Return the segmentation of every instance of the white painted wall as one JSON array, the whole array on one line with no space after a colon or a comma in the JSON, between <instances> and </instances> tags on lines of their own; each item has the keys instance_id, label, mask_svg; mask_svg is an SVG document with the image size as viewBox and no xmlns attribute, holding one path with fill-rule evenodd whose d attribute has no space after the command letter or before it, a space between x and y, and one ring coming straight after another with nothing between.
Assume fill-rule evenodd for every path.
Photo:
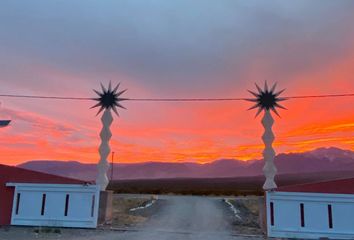
<instances>
[{"instance_id":1,"label":"white painted wall","mask_svg":"<svg viewBox=\"0 0 354 240\"><path fill-rule=\"evenodd\" d=\"M97 226L97 222L99 203L99 185L61 184L37 184L15 183L9 183L6 185L15 187L11 221L12 225L44 226L65 227L95 228ZM65 215L66 197L68 193L67 217ZM43 198L43 194L45 194L45 204L42 204ZM42 205L44 205L44 210L42 216ZM18 204L18 194L20 194L20 199Z\"/></svg>"},{"instance_id":2,"label":"white painted wall","mask_svg":"<svg viewBox=\"0 0 354 240\"><path fill-rule=\"evenodd\" d=\"M354 195L350 194L334 194L312 193L302 193L282 192L270 191L266 193L267 215L267 229L269 237L299 238L304 239L317 239L320 237L327 237L331 239L354 239ZM304 219L305 227L301 226L300 204L304 203ZM328 207L329 203L332 207L332 218L333 228L329 228L329 222ZM271 218L270 203L273 202L274 210L274 226L271 225Z\"/></svg>"}]
</instances>

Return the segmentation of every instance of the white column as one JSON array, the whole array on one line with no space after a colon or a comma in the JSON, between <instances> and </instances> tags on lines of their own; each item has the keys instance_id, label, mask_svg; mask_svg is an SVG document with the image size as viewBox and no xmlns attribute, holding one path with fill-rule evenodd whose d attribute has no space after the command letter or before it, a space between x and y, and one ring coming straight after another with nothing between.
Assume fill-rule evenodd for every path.
<instances>
[{"instance_id":1,"label":"white column","mask_svg":"<svg viewBox=\"0 0 354 240\"><path fill-rule=\"evenodd\" d=\"M265 190L270 190L276 188L277 186L274 180L277 170L274 163L275 152L272 146L272 144L274 140L274 135L272 131L272 126L274 122L274 121L270 112L270 110L265 110L264 116L263 116L262 120L262 124L265 130L263 135L262 137L265 147L263 152L263 156L265 164L263 168L263 171L266 178L266 180L263 186L264 191Z\"/></svg>"},{"instance_id":2,"label":"white column","mask_svg":"<svg viewBox=\"0 0 354 240\"><path fill-rule=\"evenodd\" d=\"M111 131L110 130L110 126L113 122L113 118L110 109L106 109L103 114L101 118L102 125L102 129L100 133L101 143L99 147L100 160L97 166L98 172L96 183L100 186L100 190L102 191L106 190L106 188L109 182L107 175L107 171L109 168L109 162L107 161L107 157L108 157L110 153L110 149L109 142L112 135Z\"/></svg>"}]
</instances>

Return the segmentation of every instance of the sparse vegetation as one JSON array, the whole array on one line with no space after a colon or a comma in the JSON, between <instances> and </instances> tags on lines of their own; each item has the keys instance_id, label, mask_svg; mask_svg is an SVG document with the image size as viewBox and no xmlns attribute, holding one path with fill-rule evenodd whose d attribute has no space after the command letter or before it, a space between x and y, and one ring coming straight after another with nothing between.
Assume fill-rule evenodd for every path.
<instances>
[{"instance_id":1,"label":"sparse vegetation","mask_svg":"<svg viewBox=\"0 0 354 240\"><path fill-rule=\"evenodd\" d=\"M141 194L145 193L150 194L170 194L193 195L204 195L235 196L247 196L251 195L260 196L264 194L262 187L264 182L264 176L257 176L253 177L218 178L186 178L164 179L149 179L127 180L115 180L108 185L108 189L112 190L116 193L128 193ZM276 182L278 186L282 186L289 185L307 183L338 178L338 175L331 175L311 173L312 174L289 174L276 176Z\"/></svg>"},{"instance_id":2,"label":"sparse vegetation","mask_svg":"<svg viewBox=\"0 0 354 240\"><path fill-rule=\"evenodd\" d=\"M259 199L258 197L252 198L246 197L248 198L229 199L229 201L239 212L239 214L240 218L234 218L233 223L234 228L238 233L245 234L262 234L262 231L260 227L259 216Z\"/></svg>"},{"instance_id":3,"label":"sparse vegetation","mask_svg":"<svg viewBox=\"0 0 354 240\"><path fill-rule=\"evenodd\" d=\"M170 179L136 180L122 180L111 182L108 187L108 188L116 193L135 193L164 194L198 195L233 195L237 196L242 195L262 195L263 193L260 187L262 181L260 176L259 178L252 182L246 181L242 181L231 179Z\"/></svg>"},{"instance_id":4,"label":"sparse vegetation","mask_svg":"<svg viewBox=\"0 0 354 240\"><path fill-rule=\"evenodd\" d=\"M129 211L130 209L146 205L146 203L150 201L152 199L150 198L130 198L122 197L115 195L113 201L113 214L112 227L126 227L130 226L134 224L144 223L147 219L143 214L139 214L139 212L133 212Z\"/></svg>"},{"instance_id":5,"label":"sparse vegetation","mask_svg":"<svg viewBox=\"0 0 354 240\"><path fill-rule=\"evenodd\" d=\"M57 234L61 234L61 230L60 228L48 227L37 227L33 229L34 233L41 234L48 234L52 233Z\"/></svg>"}]
</instances>

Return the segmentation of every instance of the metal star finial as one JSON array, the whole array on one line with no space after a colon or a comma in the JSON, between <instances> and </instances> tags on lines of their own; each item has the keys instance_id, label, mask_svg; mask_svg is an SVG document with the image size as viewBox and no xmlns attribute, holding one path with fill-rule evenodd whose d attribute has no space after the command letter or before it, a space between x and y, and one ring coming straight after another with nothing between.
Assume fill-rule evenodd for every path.
<instances>
[{"instance_id":1,"label":"metal star finial","mask_svg":"<svg viewBox=\"0 0 354 240\"><path fill-rule=\"evenodd\" d=\"M100 86L101 85L102 92L96 91L98 90L92 90L100 97L92 99L99 102L91 108L100 107L100 108L96 116L100 113L105 109L111 109L115 112L117 116L119 116L117 108L118 107L125 109L127 109L119 103L122 101L127 100L129 99L125 98L120 97L127 89L120 91L118 91L120 84L119 82L116 87L112 90L111 83L112 82L109 82L108 89L103 86L101 82Z\"/></svg>"},{"instance_id":2,"label":"metal star finial","mask_svg":"<svg viewBox=\"0 0 354 240\"><path fill-rule=\"evenodd\" d=\"M286 98L280 98L279 95L284 92L285 89L281 90L282 91L275 92L275 89L277 84L275 83L269 90L268 85L266 80L263 91L257 84L255 84L258 91L258 93L248 90L252 95L256 97L257 98L251 99L247 99L247 101L257 102L256 103L256 104L247 110L258 108L258 110L256 114L256 118L259 115L262 110L271 110L280 117L276 109L277 108L287 109L278 103L278 102L283 101L288 99Z\"/></svg>"}]
</instances>

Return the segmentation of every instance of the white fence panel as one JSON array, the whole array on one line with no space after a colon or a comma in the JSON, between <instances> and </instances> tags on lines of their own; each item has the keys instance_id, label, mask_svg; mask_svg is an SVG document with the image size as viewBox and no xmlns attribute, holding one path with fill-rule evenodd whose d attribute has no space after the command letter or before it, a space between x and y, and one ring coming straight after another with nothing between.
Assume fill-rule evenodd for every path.
<instances>
[{"instance_id":1,"label":"white fence panel","mask_svg":"<svg viewBox=\"0 0 354 240\"><path fill-rule=\"evenodd\" d=\"M42 226L63 227L95 228L97 225L99 202L99 186L95 185L63 184L38 184L16 183L8 183L7 186L13 186L15 187L11 221L12 225Z\"/></svg>"},{"instance_id":2,"label":"white fence panel","mask_svg":"<svg viewBox=\"0 0 354 240\"><path fill-rule=\"evenodd\" d=\"M289 192L285 192L269 191L266 196L267 212L267 231L269 237L297 238L304 239L317 239L321 237L327 237L331 239L354 239L354 195L350 194L336 194Z\"/></svg>"}]
</instances>

